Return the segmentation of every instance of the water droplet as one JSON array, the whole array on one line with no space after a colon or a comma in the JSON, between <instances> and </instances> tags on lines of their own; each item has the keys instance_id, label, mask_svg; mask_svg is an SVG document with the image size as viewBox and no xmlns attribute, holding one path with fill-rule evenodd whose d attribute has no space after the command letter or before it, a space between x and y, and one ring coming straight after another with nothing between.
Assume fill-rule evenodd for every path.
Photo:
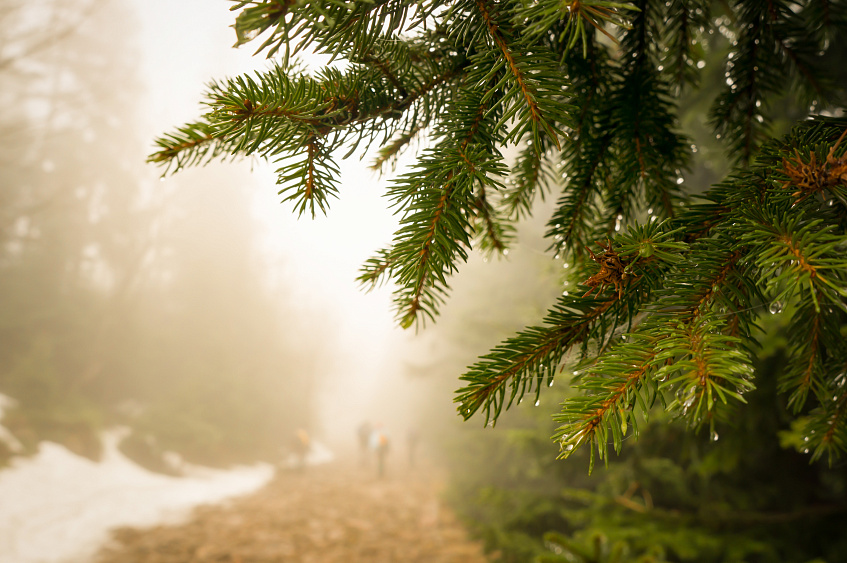
<instances>
[{"instance_id":1,"label":"water droplet","mask_svg":"<svg viewBox=\"0 0 847 563\"><path fill-rule=\"evenodd\" d=\"M577 376L579 373L578 369L573 371L573 376Z\"/></svg>"},{"instance_id":2,"label":"water droplet","mask_svg":"<svg viewBox=\"0 0 847 563\"><path fill-rule=\"evenodd\" d=\"M706 64L704 60L699 60L701 61L698 61L696 66L700 69L704 68Z\"/></svg>"},{"instance_id":3,"label":"water droplet","mask_svg":"<svg viewBox=\"0 0 847 563\"><path fill-rule=\"evenodd\" d=\"M834 205L835 201L834 199L830 199L827 201L827 205L831 207Z\"/></svg>"},{"instance_id":4,"label":"water droplet","mask_svg":"<svg viewBox=\"0 0 847 563\"><path fill-rule=\"evenodd\" d=\"M563 264L563 269L568 269L570 265L568 264L570 263L566 262L564 263Z\"/></svg>"},{"instance_id":5,"label":"water droplet","mask_svg":"<svg viewBox=\"0 0 847 563\"><path fill-rule=\"evenodd\" d=\"M509 252L509 249L504 249L503 251L503 255L506 256L508 256Z\"/></svg>"},{"instance_id":6,"label":"water droplet","mask_svg":"<svg viewBox=\"0 0 847 563\"><path fill-rule=\"evenodd\" d=\"M809 449L807 448L806 447L803 451L804 454L808 454L809 453Z\"/></svg>"},{"instance_id":7,"label":"water droplet","mask_svg":"<svg viewBox=\"0 0 847 563\"><path fill-rule=\"evenodd\" d=\"M712 441L715 442L719 440L719 435L716 431L712 431L711 438Z\"/></svg>"},{"instance_id":8,"label":"water droplet","mask_svg":"<svg viewBox=\"0 0 847 563\"><path fill-rule=\"evenodd\" d=\"M677 184L682 184L684 180L682 177L678 177L676 181Z\"/></svg>"},{"instance_id":9,"label":"water droplet","mask_svg":"<svg viewBox=\"0 0 847 563\"><path fill-rule=\"evenodd\" d=\"M165 182L165 177L160 177L159 180L161 182Z\"/></svg>"},{"instance_id":10,"label":"water droplet","mask_svg":"<svg viewBox=\"0 0 847 563\"><path fill-rule=\"evenodd\" d=\"M769 312L772 314L778 314L782 312L783 308L783 304L779 301L775 301L770 304L769 308Z\"/></svg>"},{"instance_id":11,"label":"water droplet","mask_svg":"<svg viewBox=\"0 0 847 563\"><path fill-rule=\"evenodd\" d=\"M564 296L568 296L569 294L569 292L567 291L563 291L562 295Z\"/></svg>"},{"instance_id":12,"label":"water droplet","mask_svg":"<svg viewBox=\"0 0 847 563\"><path fill-rule=\"evenodd\" d=\"M648 207L647 213L648 215L652 215L654 211L652 207L650 207L649 209Z\"/></svg>"},{"instance_id":13,"label":"water droplet","mask_svg":"<svg viewBox=\"0 0 847 563\"><path fill-rule=\"evenodd\" d=\"M811 439L807 436L805 437L804 438L804 442L807 442Z\"/></svg>"},{"instance_id":14,"label":"water droplet","mask_svg":"<svg viewBox=\"0 0 847 563\"><path fill-rule=\"evenodd\" d=\"M570 444L565 447L566 452L567 451L572 451L574 446L571 444Z\"/></svg>"},{"instance_id":15,"label":"water droplet","mask_svg":"<svg viewBox=\"0 0 847 563\"><path fill-rule=\"evenodd\" d=\"M552 379L551 378L548 382L548 387L552 387L554 383L554 380Z\"/></svg>"},{"instance_id":16,"label":"water droplet","mask_svg":"<svg viewBox=\"0 0 847 563\"><path fill-rule=\"evenodd\" d=\"M560 256L561 255L557 254L554 256L554 260L555 258L556 260L560 258Z\"/></svg>"},{"instance_id":17,"label":"water droplet","mask_svg":"<svg viewBox=\"0 0 847 563\"><path fill-rule=\"evenodd\" d=\"M540 400L536 400L536 403L535 401L534 406L538 407L540 404Z\"/></svg>"}]
</instances>

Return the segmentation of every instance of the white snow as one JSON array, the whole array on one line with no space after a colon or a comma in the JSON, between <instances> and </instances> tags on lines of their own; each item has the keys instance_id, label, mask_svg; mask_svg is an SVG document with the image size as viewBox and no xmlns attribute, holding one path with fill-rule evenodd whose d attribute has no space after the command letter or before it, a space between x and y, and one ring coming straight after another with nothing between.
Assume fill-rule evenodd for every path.
<instances>
[{"instance_id":1,"label":"white snow","mask_svg":"<svg viewBox=\"0 0 847 563\"><path fill-rule=\"evenodd\" d=\"M252 492L268 482L274 474L273 466L266 464L222 470L187 466L188 477L173 477L152 473L136 465L120 453L117 447L122 431L110 431L104 435L104 458L99 464L78 456L57 444L44 441L35 457L14 459L11 467L0 471L0 563L63 563L87 561L108 538L109 529L121 526L148 526L160 523L175 523L185 518L193 507Z\"/></svg>"}]
</instances>

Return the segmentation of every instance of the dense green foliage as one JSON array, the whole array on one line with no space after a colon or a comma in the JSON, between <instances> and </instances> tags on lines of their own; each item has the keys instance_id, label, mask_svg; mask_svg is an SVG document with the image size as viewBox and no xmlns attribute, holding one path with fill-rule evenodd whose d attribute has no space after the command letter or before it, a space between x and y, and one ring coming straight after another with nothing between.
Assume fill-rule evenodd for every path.
<instances>
[{"instance_id":1,"label":"dense green foliage","mask_svg":"<svg viewBox=\"0 0 847 563\"><path fill-rule=\"evenodd\" d=\"M839 456L847 447L847 396L842 328L846 312L847 143L841 144L847 121L820 115L767 142L771 117L841 106L845 95L832 61L843 52L847 9L839 2L739 2L714 7L703 1L609 3L542 1L306 2L266 0L236 3L238 45L262 36L269 56L280 54L268 71L211 85L203 118L163 138L150 160L178 168L216 157L259 155L279 162L280 193L300 212L322 210L338 192L336 156L343 147L349 156L363 142L382 146L377 165L396 155L417 134L431 139L409 171L392 180L387 195L401 220L392 245L365 264L361 281L373 285L389 277L394 283L398 320L404 328L436 314L448 290L448 279L474 246L506 254L513 237L513 220L532 212L532 201L548 193L558 198L547 232L555 258L569 265L568 280L589 290L566 291L540 324L518 332L467 370L457 400L463 418L483 411L486 422L569 367L580 393L564 401L556 434L564 458L585 444L604 461L641 423L656 402L692 427L715 427L754 386L755 323L774 308L790 313L795 330L811 337L791 344L788 370L780 381L813 458ZM694 147L680 132L674 96L697 89L701 66L727 55L725 81L712 102L707 119L736 166L729 178L707 190L684 182ZM309 48L344 62L311 74L290 61L290 54ZM510 171L503 150L513 145L519 151Z\"/></svg>"},{"instance_id":2,"label":"dense green foliage","mask_svg":"<svg viewBox=\"0 0 847 563\"><path fill-rule=\"evenodd\" d=\"M451 456L454 479L448 496L471 529L483 539L498 561L520 563L535 560L547 562L666 561L729 562L840 561L847 549L842 532L847 512L847 478L843 467L829 468L822 464L809 464L804 455L783 443L790 434L790 417L772 408L780 400L775 385L786 359L778 341L788 333L788 326L771 326L770 351L756 366L770 381L747 395L748 405L736 412L734 426L715 441L703 440L658 410L638 441L629 441L620 456L613 455L608 468L588 476L583 469L589 452L582 450L574 454L574 464L554 460L546 434L555 430L549 418L556 405L519 408L503 418L496 431L478 429L454 432ZM601 544L601 557L594 557L594 542Z\"/></svg>"}]
</instances>

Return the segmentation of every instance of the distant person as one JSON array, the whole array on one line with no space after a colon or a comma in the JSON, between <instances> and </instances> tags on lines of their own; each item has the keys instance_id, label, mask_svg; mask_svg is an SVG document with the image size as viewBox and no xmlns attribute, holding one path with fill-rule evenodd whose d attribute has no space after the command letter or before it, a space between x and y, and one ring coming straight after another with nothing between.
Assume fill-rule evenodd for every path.
<instances>
[{"instance_id":1,"label":"distant person","mask_svg":"<svg viewBox=\"0 0 847 563\"><path fill-rule=\"evenodd\" d=\"M388 435L381 427L382 426L378 424L372 433L371 438L371 447L375 452L377 460L377 470L379 479L385 477L385 467L386 457L390 449L390 441Z\"/></svg>"},{"instance_id":2,"label":"distant person","mask_svg":"<svg viewBox=\"0 0 847 563\"><path fill-rule=\"evenodd\" d=\"M295 458L294 467L299 470L303 470L306 466L308 454L311 448L310 443L310 438L306 430L299 428L296 432L293 442L293 447Z\"/></svg>"},{"instance_id":3,"label":"distant person","mask_svg":"<svg viewBox=\"0 0 847 563\"><path fill-rule=\"evenodd\" d=\"M373 430L369 421L365 421L357 428L357 433L360 451L360 463L365 466L367 463L371 437Z\"/></svg>"},{"instance_id":4,"label":"distant person","mask_svg":"<svg viewBox=\"0 0 847 563\"><path fill-rule=\"evenodd\" d=\"M407 434L407 444L409 455L409 467L414 469L415 465L416 452L419 442L419 434L415 428L410 428Z\"/></svg>"}]
</instances>

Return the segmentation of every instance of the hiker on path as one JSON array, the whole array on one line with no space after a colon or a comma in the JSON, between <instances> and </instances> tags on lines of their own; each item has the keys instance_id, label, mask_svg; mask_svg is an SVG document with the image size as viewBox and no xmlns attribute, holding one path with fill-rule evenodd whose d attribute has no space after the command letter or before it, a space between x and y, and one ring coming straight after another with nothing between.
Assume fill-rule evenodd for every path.
<instances>
[{"instance_id":1,"label":"hiker on path","mask_svg":"<svg viewBox=\"0 0 847 563\"><path fill-rule=\"evenodd\" d=\"M293 448L295 457L294 468L302 471L306 468L308 454L311 448L309 435L305 429L299 428L296 433L293 443Z\"/></svg>"},{"instance_id":2,"label":"hiker on path","mask_svg":"<svg viewBox=\"0 0 847 563\"><path fill-rule=\"evenodd\" d=\"M377 459L377 470L379 479L385 477L385 459L390 449L390 441L388 435L379 423L371 434L371 448L375 451Z\"/></svg>"}]
</instances>

